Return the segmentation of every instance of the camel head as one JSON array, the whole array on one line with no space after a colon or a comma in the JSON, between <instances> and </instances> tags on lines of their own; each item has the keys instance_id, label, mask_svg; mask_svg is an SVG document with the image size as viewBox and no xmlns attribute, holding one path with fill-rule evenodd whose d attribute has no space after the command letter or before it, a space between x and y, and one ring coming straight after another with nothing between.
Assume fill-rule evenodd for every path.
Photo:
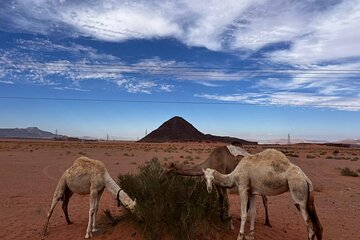
<instances>
[{"instance_id":1,"label":"camel head","mask_svg":"<svg viewBox=\"0 0 360 240\"><path fill-rule=\"evenodd\" d=\"M204 171L204 176L206 181L206 185L208 193L210 193L212 190L212 185L214 178L214 174L215 170L213 169L207 168L206 170L202 169L203 173Z\"/></svg>"},{"instance_id":2,"label":"camel head","mask_svg":"<svg viewBox=\"0 0 360 240\"><path fill-rule=\"evenodd\" d=\"M127 206L129 210L133 213L135 212L136 205L137 205L136 201L138 200L134 199L134 201L129 204L127 205L129 206Z\"/></svg>"}]
</instances>

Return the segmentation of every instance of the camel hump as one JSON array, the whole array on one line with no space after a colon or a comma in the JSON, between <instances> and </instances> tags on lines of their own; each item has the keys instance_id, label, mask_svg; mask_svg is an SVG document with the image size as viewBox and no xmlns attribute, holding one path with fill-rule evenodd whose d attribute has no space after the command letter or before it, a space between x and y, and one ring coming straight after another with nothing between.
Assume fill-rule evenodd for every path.
<instances>
[{"instance_id":1,"label":"camel hump","mask_svg":"<svg viewBox=\"0 0 360 240\"><path fill-rule=\"evenodd\" d=\"M227 147L229 151L234 157L241 156L246 156L250 154L243 149L243 148L236 146L232 145L228 145Z\"/></svg>"},{"instance_id":2,"label":"camel hump","mask_svg":"<svg viewBox=\"0 0 360 240\"><path fill-rule=\"evenodd\" d=\"M257 154L260 158L269 162L272 162L276 164L282 164L287 166L291 163L289 159L287 158L285 154L282 153L282 152L275 149L267 149Z\"/></svg>"},{"instance_id":3,"label":"camel hump","mask_svg":"<svg viewBox=\"0 0 360 240\"><path fill-rule=\"evenodd\" d=\"M73 167L76 167L79 171L80 169L87 170L92 170L92 171L105 173L106 169L105 165L100 161L98 160L88 158L88 157L83 156L78 158L74 161Z\"/></svg>"}]
</instances>

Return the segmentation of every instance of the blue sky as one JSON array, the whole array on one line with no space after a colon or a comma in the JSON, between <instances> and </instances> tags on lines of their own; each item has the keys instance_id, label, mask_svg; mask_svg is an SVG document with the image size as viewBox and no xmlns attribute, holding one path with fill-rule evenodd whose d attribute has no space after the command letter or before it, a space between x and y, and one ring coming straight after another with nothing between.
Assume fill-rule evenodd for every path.
<instances>
[{"instance_id":1,"label":"blue sky","mask_svg":"<svg viewBox=\"0 0 360 240\"><path fill-rule=\"evenodd\" d=\"M14 0L0 2L0 128L37 126L42 129L72 136L88 136L105 138L107 133L116 139L136 139L144 135L145 130L152 131L165 121L175 115L182 116L204 133L227 135L256 140L280 138L286 138L289 132L293 138L335 140L350 138L360 138L360 33L360 1L315 1L270 1L266 0L222 1L147 1L121 1Z\"/></svg>"}]
</instances>

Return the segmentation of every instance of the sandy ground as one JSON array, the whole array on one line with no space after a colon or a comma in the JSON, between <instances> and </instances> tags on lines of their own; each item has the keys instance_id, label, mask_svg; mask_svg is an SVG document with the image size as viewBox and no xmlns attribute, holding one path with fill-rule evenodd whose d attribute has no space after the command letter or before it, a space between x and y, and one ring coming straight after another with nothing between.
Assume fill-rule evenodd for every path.
<instances>
[{"instance_id":1,"label":"sandy ground","mask_svg":"<svg viewBox=\"0 0 360 240\"><path fill-rule=\"evenodd\" d=\"M56 207L49 225L49 234L46 238L42 237L41 232L57 181L67 167L79 156L84 155L103 161L114 178L121 173L136 173L138 166L156 157L163 163L174 161L182 162L186 161L190 164L195 164L206 159L211 150L219 144L194 143L143 144L124 142L70 142L2 140L0 144L0 239L83 239L88 219L89 196L81 196L75 195L71 200L69 206L69 214L74 224L70 225L66 224L61 208L61 203ZM353 177L341 176L339 168L348 167L355 171L360 170L360 148L339 148L311 145L294 145L292 146L259 146L247 148L252 153L259 152L264 148L273 147L287 152L291 161L301 167L313 182L315 189L315 202L319 216L324 228L324 240L341 239L351 240L360 239L360 177ZM292 203L289 192L279 196L269 197L269 212L272 228L263 225L264 213L260 197L257 202L258 213L256 223L255 236L257 240L268 239L281 239L294 240L307 239L306 228L300 215ZM114 228L103 216L103 209L110 209L114 216L123 216L125 211L121 208L116 208L116 201L107 191L101 199L98 220L100 224L100 231L94 235L94 239L143 239L140 230L124 218ZM211 236L199 237L203 239L236 239L239 229L239 215L240 211L239 198L236 194L230 194L231 210L235 224L235 230Z\"/></svg>"}]
</instances>

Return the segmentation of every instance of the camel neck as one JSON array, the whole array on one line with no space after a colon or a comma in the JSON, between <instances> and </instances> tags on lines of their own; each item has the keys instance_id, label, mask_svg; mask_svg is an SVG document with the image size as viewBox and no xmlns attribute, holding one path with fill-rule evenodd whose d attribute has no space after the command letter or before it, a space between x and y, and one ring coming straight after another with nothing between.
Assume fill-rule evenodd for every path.
<instances>
[{"instance_id":1,"label":"camel neck","mask_svg":"<svg viewBox=\"0 0 360 240\"><path fill-rule=\"evenodd\" d=\"M118 191L119 193L120 188L116 183L111 177L107 171L105 174L105 186L107 190L115 196L117 196Z\"/></svg>"},{"instance_id":2,"label":"camel neck","mask_svg":"<svg viewBox=\"0 0 360 240\"><path fill-rule=\"evenodd\" d=\"M214 183L223 187L229 188L233 187L234 183L233 178L230 174L222 174L217 171L215 171L214 174Z\"/></svg>"}]
</instances>

